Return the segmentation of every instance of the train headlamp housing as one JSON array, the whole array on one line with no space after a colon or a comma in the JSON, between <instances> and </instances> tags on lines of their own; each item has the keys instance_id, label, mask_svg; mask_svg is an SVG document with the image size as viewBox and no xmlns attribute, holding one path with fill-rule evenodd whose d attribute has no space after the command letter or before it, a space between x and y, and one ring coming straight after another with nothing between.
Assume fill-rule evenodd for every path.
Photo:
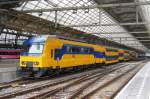
<instances>
[{"instance_id":1,"label":"train headlamp housing","mask_svg":"<svg viewBox=\"0 0 150 99\"><path fill-rule=\"evenodd\" d=\"M21 63L22 65L26 65L27 62L23 61Z\"/></svg>"},{"instance_id":2,"label":"train headlamp housing","mask_svg":"<svg viewBox=\"0 0 150 99\"><path fill-rule=\"evenodd\" d=\"M39 62L34 62L34 65L39 65Z\"/></svg>"}]
</instances>

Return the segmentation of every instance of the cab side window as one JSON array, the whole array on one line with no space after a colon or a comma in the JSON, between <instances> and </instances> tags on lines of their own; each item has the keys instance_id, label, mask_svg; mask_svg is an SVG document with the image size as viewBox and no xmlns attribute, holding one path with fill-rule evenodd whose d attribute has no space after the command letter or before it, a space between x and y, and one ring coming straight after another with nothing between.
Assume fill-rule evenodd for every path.
<instances>
[{"instance_id":1,"label":"cab side window","mask_svg":"<svg viewBox=\"0 0 150 99\"><path fill-rule=\"evenodd\" d=\"M94 50L95 49L90 48L89 53L92 53Z\"/></svg>"},{"instance_id":2,"label":"cab side window","mask_svg":"<svg viewBox=\"0 0 150 99\"><path fill-rule=\"evenodd\" d=\"M67 46L67 53L72 53L72 48L69 46Z\"/></svg>"},{"instance_id":3,"label":"cab side window","mask_svg":"<svg viewBox=\"0 0 150 99\"><path fill-rule=\"evenodd\" d=\"M60 54L60 50L59 49L55 49L55 55L59 55Z\"/></svg>"}]
</instances>

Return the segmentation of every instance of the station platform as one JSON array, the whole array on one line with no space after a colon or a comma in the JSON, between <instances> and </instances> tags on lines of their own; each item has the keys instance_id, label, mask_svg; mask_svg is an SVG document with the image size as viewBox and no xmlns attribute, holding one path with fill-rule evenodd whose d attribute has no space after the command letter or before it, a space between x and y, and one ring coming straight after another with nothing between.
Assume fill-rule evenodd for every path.
<instances>
[{"instance_id":1,"label":"station platform","mask_svg":"<svg viewBox=\"0 0 150 99\"><path fill-rule=\"evenodd\" d=\"M114 99L150 99L150 62L149 62L147 63L146 63L144 67L135 75L123 89L118 93Z\"/></svg>"},{"instance_id":2,"label":"station platform","mask_svg":"<svg viewBox=\"0 0 150 99\"><path fill-rule=\"evenodd\" d=\"M0 72L4 72L11 71L17 70L16 69L19 64L19 59L3 59L1 60L0 61Z\"/></svg>"},{"instance_id":3,"label":"station platform","mask_svg":"<svg viewBox=\"0 0 150 99\"><path fill-rule=\"evenodd\" d=\"M19 61L19 59L0 59L0 68L14 67L16 67L18 65Z\"/></svg>"},{"instance_id":4,"label":"station platform","mask_svg":"<svg viewBox=\"0 0 150 99\"><path fill-rule=\"evenodd\" d=\"M4 60L0 60L0 83L7 82L9 82L18 78L18 76L16 74L17 67L19 63L19 59L2 59Z\"/></svg>"}]
</instances>

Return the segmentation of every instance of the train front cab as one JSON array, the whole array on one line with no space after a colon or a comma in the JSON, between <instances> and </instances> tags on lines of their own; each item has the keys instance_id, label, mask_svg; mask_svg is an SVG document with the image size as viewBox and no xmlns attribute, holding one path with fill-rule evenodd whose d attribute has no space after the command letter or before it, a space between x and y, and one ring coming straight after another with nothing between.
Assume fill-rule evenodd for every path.
<instances>
[{"instance_id":1,"label":"train front cab","mask_svg":"<svg viewBox=\"0 0 150 99\"><path fill-rule=\"evenodd\" d=\"M106 60L105 64L107 65L108 64L113 64L119 62L118 56L119 58L118 50L113 48L108 48L110 47L106 48L105 55Z\"/></svg>"},{"instance_id":2,"label":"train front cab","mask_svg":"<svg viewBox=\"0 0 150 99\"><path fill-rule=\"evenodd\" d=\"M80 64L75 61L75 58L78 57L74 54L70 54L70 52L69 51L66 55L65 52L66 48L67 49L64 45L63 47L63 42L61 40L54 38L49 38L44 42L33 42L29 49L28 50L26 54L21 55L20 60L20 67L23 73L25 71L30 72L35 75L40 76L44 74L46 74L46 72L62 68L66 68L72 66L77 66L75 65ZM87 58L86 58L88 62L92 62L88 60L88 58L91 56L87 56ZM85 62L85 60L83 61L82 59L82 62ZM80 58L82 57L80 56L79 56ZM68 50L70 51L69 48Z\"/></svg>"},{"instance_id":3,"label":"train front cab","mask_svg":"<svg viewBox=\"0 0 150 99\"><path fill-rule=\"evenodd\" d=\"M46 65L47 63L46 61L45 63L47 56L47 54L50 54L46 52L49 50L45 47L48 45L47 42L32 42L32 44L28 47L30 48L26 48L22 53L20 57L20 66L19 71L20 69L21 73L39 74L39 73L41 74L47 69L44 67L48 65Z\"/></svg>"}]
</instances>

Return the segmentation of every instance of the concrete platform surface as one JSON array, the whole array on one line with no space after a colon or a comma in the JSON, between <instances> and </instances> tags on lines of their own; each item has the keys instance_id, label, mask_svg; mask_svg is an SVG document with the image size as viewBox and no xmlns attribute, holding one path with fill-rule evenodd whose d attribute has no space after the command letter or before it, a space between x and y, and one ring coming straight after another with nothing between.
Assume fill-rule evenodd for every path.
<instances>
[{"instance_id":1,"label":"concrete platform surface","mask_svg":"<svg viewBox=\"0 0 150 99\"><path fill-rule=\"evenodd\" d=\"M114 99L150 99L150 62L149 62L135 75L129 82L118 94Z\"/></svg>"},{"instance_id":2,"label":"concrete platform surface","mask_svg":"<svg viewBox=\"0 0 150 99\"><path fill-rule=\"evenodd\" d=\"M18 59L3 59L5 60L0 60L0 83L7 82L9 82L18 78L19 77L16 72L19 61Z\"/></svg>"},{"instance_id":3,"label":"concrete platform surface","mask_svg":"<svg viewBox=\"0 0 150 99\"><path fill-rule=\"evenodd\" d=\"M0 72L1 72L3 68L10 68L11 70L12 66L14 68L15 67L16 68L19 64L19 59L2 59L4 60L0 60Z\"/></svg>"},{"instance_id":4,"label":"concrete platform surface","mask_svg":"<svg viewBox=\"0 0 150 99\"><path fill-rule=\"evenodd\" d=\"M0 73L3 72L5 72L16 71L16 69L19 64L19 60L17 59L3 59L5 60L0 60Z\"/></svg>"},{"instance_id":5,"label":"concrete platform surface","mask_svg":"<svg viewBox=\"0 0 150 99\"><path fill-rule=\"evenodd\" d=\"M1 59L0 62L0 68L14 67L17 67L19 64L19 59Z\"/></svg>"}]
</instances>

